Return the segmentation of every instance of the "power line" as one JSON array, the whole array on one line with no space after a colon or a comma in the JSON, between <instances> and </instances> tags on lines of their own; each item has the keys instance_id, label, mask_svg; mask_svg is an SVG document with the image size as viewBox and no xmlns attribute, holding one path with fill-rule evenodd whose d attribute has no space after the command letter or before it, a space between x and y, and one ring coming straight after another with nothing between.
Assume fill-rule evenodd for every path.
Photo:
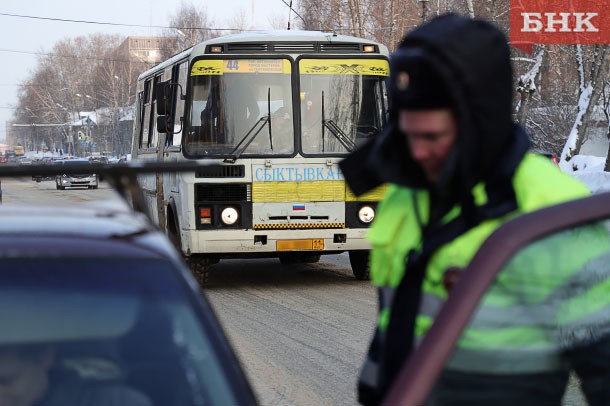
<instances>
[{"instance_id":1,"label":"power line","mask_svg":"<svg viewBox=\"0 0 610 406\"><path fill-rule=\"evenodd\" d=\"M204 27L186 27L174 26L152 25L131 24L107 22L103 21L82 20L45 17L26 15L4 13L0 13L0 16L14 17L19 18L43 20L61 22L99 25L112 26L118 26L140 28L178 29L179 30L196 30L219 31L257 32L266 30L256 29L230 28ZM401 28L410 28L416 25L405 25L407 26L391 27L372 27L371 29L376 31L383 30L387 30ZM353 31L353 28L334 28L336 29L325 28L329 31L344 32ZM283 0L282 0L291 10L304 21L305 21L301 15L297 14L293 8Z\"/></svg>"},{"instance_id":2,"label":"power line","mask_svg":"<svg viewBox=\"0 0 610 406\"><path fill-rule=\"evenodd\" d=\"M112 26L134 27L141 28L154 28L169 29L192 30L228 31L262 31L260 30L253 30L230 28L195 27L179 27L171 26L151 25L129 24L108 22L98 21L84 20L66 19L36 16L4 13L0 13L0 16L4 16L20 18L43 20L61 22L88 24Z\"/></svg>"}]
</instances>

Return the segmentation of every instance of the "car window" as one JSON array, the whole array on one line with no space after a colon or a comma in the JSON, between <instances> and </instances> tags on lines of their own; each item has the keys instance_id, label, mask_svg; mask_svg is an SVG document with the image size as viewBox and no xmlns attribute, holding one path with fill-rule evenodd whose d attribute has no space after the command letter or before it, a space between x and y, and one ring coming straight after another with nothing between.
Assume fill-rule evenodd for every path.
<instances>
[{"instance_id":1,"label":"car window","mask_svg":"<svg viewBox=\"0 0 610 406\"><path fill-rule=\"evenodd\" d=\"M173 265L168 261L137 259L65 258L3 258L0 267L3 277L0 289L0 341L0 354L12 346L53 346L57 353L52 368L55 377L74 376L89 383L121 382L143 394L155 405L238 404L222 360L218 358L214 340L214 331L204 331L201 326L206 323L194 311ZM62 385L61 379L51 381L51 385Z\"/></svg>"},{"instance_id":2,"label":"car window","mask_svg":"<svg viewBox=\"0 0 610 406\"><path fill-rule=\"evenodd\" d=\"M610 265L610 193L556 206L518 218L497 230L481 248L469 266L463 270L458 282L449 288L449 300L435 309L435 304L423 301L420 310L436 315L436 322L420 343L387 399L388 405L397 400L409 404L461 404L455 392L446 388L456 386L465 375L501 379L509 375L554 374L559 381L554 389L559 401L563 398L563 404L587 404L584 398L596 396L595 388L608 387L607 376L600 375L599 365L610 362ZM533 385L525 393L535 394L541 390ZM479 291L484 294L479 302Z\"/></svg>"}]
</instances>

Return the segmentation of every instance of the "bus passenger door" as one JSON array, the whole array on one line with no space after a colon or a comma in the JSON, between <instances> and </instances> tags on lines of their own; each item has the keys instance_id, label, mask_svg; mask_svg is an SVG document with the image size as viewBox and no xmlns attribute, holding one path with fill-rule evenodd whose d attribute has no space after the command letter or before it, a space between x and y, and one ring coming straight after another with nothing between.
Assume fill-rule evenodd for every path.
<instances>
[{"instance_id":1,"label":"bus passenger door","mask_svg":"<svg viewBox=\"0 0 610 406\"><path fill-rule=\"evenodd\" d=\"M167 161L171 162L176 160L176 156L180 151L184 106L184 101L182 98L182 90L186 85L186 75L189 61L185 61L172 67L171 72L171 77L166 76L166 85L164 86L163 95L164 100L157 101L157 103L164 103L166 106L161 108L161 114L166 115L167 128L161 129L161 133L157 127L158 136L157 153L157 162ZM176 173L169 173L157 172L155 176L156 200L158 223L161 229L167 230L167 208L170 195L176 189Z\"/></svg>"},{"instance_id":2,"label":"bus passenger door","mask_svg":"<svg viewBox=\"0 0 610 406\"><path fill-rule=\"evenodd\" d=\"M164 230L166 229L166 215L165 210L166 202L164 198L164 184L163 179L165 175L163 172L156 172L155 178L156 200L156 204L158 220L158 224L161 229ZM157 158L157 162L162 162L164 159L165 144L167 135L166 133L159 133L158 139Z\"/></svg>"}]
</instances>

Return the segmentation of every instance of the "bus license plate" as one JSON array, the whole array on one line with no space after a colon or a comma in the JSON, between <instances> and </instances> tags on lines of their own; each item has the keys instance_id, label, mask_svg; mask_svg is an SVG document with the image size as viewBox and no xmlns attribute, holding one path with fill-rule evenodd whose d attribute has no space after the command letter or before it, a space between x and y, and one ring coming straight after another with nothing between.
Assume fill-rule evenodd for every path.
<instances>
[{"instance_id":1,"label":"bus license plate","mask_svg":"<svg viewBox=\"0 0 610 406\"><path fill-rule=\"evenodd\" d=\"M312 250L324 250L324 239L299 239L297 240L278 240L276 243L276 251L289 251Z\"/></svg>"}]
</instances>

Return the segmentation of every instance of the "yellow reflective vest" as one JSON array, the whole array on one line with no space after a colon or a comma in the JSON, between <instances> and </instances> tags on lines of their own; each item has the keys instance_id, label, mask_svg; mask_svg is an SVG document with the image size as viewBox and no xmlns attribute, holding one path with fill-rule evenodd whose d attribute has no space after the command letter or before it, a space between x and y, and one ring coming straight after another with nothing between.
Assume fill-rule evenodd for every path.
<instances>
[{"instance_id":1,"label":"yellow reflective vest","mask_svg":"<svg viewBox=\"0 0 610 406\"><path fill-rule=\"evenodd\" d=\"M544 256L550 249L530 250L529 255L520 256L503 272L485 297L479 311L465 331L458 345L458 349L450 363L450 368L489 372L490 362L494 362L493 371L501 373L545 371L557 368L559 362L557 341L549 337L549 330L540 327L540 319L556 326L563 322L557 318L569 318L569 315L558 316L556 308L544 301L590 259L610 248L607 244L607 234L604 230L600 236L603 242L596 246L580 240L582 257L563 261L563 271L558 271ZM421 339L429 328L448 294L443 283L444 271L451 267L465 268L488 235L509 218L551 205L587 196L589 192L586 186L558 169L545 158L526 154L512 178L518 210L502 217L484 221L438 249L429 259L423 284L422 298L415 326L416 339ZM405 272L405 256L412 249L421 250L421 232L418 217L424 225L428 220L429 197L427 190L416 190L391 185L382 201L368 235L373 247L371 253L371 279L374 284L385 291L397 288ZM379 314L378 328L382 333L386 331L389 321L390 303L383 303ZM484 184L479 184L472 190L476 205L481 206L487 202ZM555 237L556 250L560 250L561 244L570 244L579 239L564 233ZM446 223L459 215L459 207L455 207L442 219ZM525 315L532 310L537 313L535 322L528 321ZM522 289L529 281L540 282L535 289ZM572 316L578 318L583 314Z\"/></svg>"}]
</instances>

